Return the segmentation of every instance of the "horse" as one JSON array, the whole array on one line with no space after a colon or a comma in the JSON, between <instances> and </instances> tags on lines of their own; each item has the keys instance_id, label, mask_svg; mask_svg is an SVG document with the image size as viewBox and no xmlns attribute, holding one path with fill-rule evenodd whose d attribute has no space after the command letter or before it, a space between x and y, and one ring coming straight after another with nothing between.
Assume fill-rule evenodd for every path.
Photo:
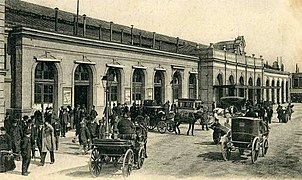
<instances>
[{"instance_id":1,"label":"horse","mask_svg":"<svg viewBox=\"0 0 302 180\"><path fill-rule=\"evenodd\" d=\"M191 129L191 134L193 137L194 133L194 129L195 123L199 117L200 116L199 113L196 113L192 111L186 112L188 111L183 111L181 112L177 112L174 117L174 130L176 134L180 134L180 130L179 128L180 124L184 123L188 123L188 126L187 135L189 135Z\"/></svg>"}]
</instances>

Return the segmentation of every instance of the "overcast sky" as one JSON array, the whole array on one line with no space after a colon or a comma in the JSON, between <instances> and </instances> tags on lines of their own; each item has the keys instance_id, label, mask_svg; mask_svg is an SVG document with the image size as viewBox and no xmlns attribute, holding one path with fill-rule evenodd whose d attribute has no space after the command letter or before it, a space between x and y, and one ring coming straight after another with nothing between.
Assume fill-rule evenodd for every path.
<instances>
[{"instance_id":1,"label":"overcast sky","mask_svg":"<svg viewBox=\"0 0 302 180\"><path fill-rule=\"evenodd\" d=\"M120 24L129 26L133 24L135 28L139 28L149 31L167 35L205 44L208 44L226 40L232 40L239 35L244 35L246 42L246 47L247 55L255 54L258 58L261 54L264 59L271 63L281 56L285 65L285 70L295 72L295 64L298 63L302 71L302 0L80 0L80 15L85 14L88 16ZM26 0L26 1L63 10L76 13L76 4L77 0Z\"/></svg>"}]
</instances>

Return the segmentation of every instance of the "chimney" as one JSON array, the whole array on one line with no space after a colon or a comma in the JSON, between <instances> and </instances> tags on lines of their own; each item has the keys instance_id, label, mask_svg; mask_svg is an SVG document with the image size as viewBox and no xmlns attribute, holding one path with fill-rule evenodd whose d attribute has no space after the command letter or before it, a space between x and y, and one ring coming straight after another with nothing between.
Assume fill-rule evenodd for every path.
<instances>
[{"instance_id":1,"label":"chimney","mask_svg":"<svg viewBox=\"0 0 302 180\"><path fill-rule=\"evenodd\" d=\"M55 31L58 31L58 12L59 10L56 6L55 11Z\"/></svg>"},{"instance_id":2,"label":"chimney","mask_svg":"<svg viewBox=\"0 0 302 180\"><path fill-rule=\"evenodd\" d=\"M299 68L297 63L296 66L296 73L299 73Z\"/></svg>"},{"instance_id":3,"label":"chimney","mask_svg":"<svg viewBox=\"0 0 302 180\"><path fill-rule=\"evenodd\" d=\"M76 16L74 16L73 24L74 24L73 30L73 34L76 35L76 30L77 32L76 27L77 29L76 24L77 26L76 20Z\"/></svg>"},{"instance_id":4,"label":"chimney","mask_svg":"<svg viewBox=\"0 0 302 180\"><path fill-rule=\"evenodd\" d=\"M177 37L176 40L176 53L178 53L179 49L179 37Z\"/></svg>"},{"instance_id":5,"label":"chimney","mask_svg":"<svg viewBox=\"0 0 302 180\"><path fill-rule=\"evenodd\" d=\"M99 40L102 40L102 25L99 25Z\"/></svg>"},{"instance_id":6,"label":"chimney","mask_svg":"<svg viewBox=\"0 0 302 180\"><path fill-rule=\"evenodd\" d=\"M142 35L140 31L139 34L139 46L142 46Z\"/></svg>"},{"instance_id":7,"label":"chimney","mask_svg":"<svg viewBox=\"0 0 302 180\"><path fill-rule=\"evenodd\" d=\"M155 49L156 37L156 32L153 32L153 39L152 48Z\"/></svg>"},{"instance_id":8,"label":"chimney","mask_svg":"<svg viewBox=\"0 0 302 180\"><path fill-rule=\"evenodd\" d=\"M131 25L131 45L133 45L133 25Z\"/></svg>"},{"instance_id":9,"label":"chimney","mask_svg":"<svg viewBox=\"0 0 302 180\"><path fill-rule=\"evenodd\" d=\"M110 43L112 41L113 35L113 29L112 31L113 22L111 20L110 25Z\"/></svg>"},{"instance_id":10,"label":"chimney","mask_svg":"<svg viewBox=\"0 0 302 180\"><path fill-rule=\"evenodd\" d=\"M84 14L83 17L83 37L86 37L86 14Z\"/></svg>"},{"instance_id":11,"label":"chimney","mask_svg":"<svg viewBox=\"0 0 302 180\"><path fill-rule=\"evenodd\" d=\"M125 29L121 29L121 43L123 43L124 30Z\"/></svg>"},{"instance_id":12,"label":"chimney","mask_svg":"<svg viewBox=\"0 0 302 180\"><path fill-rule=\"evenodd\" d=\"M212 43L211 42L209 47L211 48L214 48L214 44Z\"/></svg>"}]
</instances>

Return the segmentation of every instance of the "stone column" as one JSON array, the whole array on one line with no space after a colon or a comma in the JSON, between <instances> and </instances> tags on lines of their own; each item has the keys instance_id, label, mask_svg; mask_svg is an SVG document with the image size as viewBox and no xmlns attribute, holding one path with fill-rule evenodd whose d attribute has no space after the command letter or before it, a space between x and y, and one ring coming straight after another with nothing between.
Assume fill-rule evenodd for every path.
<instances>
[{"instance_id":1,"label":"stone column","mask_svg":"<svg viewBox=\"0 0 302 180\"><path fill-rule=\"evenodd\" d=\"M4 64L5 58L4 60L5 54L4 50L5 38L4 32L5 34L5 0L0 0L0 124L2 124L5 116L5 106L4 87L4 79L5 75Z\"/></svg>"}]
</instances>

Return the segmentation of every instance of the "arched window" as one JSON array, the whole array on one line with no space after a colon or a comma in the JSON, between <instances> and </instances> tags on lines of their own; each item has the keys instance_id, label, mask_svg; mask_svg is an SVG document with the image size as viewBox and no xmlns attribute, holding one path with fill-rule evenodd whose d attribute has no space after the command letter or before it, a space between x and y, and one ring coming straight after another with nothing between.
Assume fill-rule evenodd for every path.
<instances>
[{"instance_id":1,"label":"arched window","mask_svg":"<svg viewBox=\"0 0 302 180\"><path fill-rule=\"evenodd\" d=\"M275 103L275 82L273 79L272 82L271 87L272 85L271 92L272 90L271 96L272 102Z\"/></svg>"},{"instance_id":2,"label":"arched window","mask_svg":"<svg viewBox=\"0 0 302 180\"><path fill-rule=\"evenodd\" d=\"M280 103L280 82L278 79L277 84L277 103Z\"/></svg>"},{"instance_id":3,"label":"arched window","mask_svg":"<svg viewBox=\"0 0 302 180\"><path fill-rule=\"evenodd\" d=\"M217 83L218 85L216 93L216 103L219 104L220 104L220 100L222 96L223 98L223 88L221 87L223 84L223 79L222 74L218 74L217 77Z\"/></svg>"},{"instance_id":4,"label":"arched window","mask_svg":"<svg viewBox=\"0 0 302 180\"><path fill-rule=\"evenodd\" d=\"M270 89L266 89L266 100L269 101L270 100L269 95L269 90ZM266 87L268 88L270 86L269 81L269 79L267 79L266 83Z\"/></svg>"},{"instance_id":5,"label":"arched window","mask_svg":"<svg viewBox=\"0 0 302 180\"><path fill-rule=\"evenodd\" d=\"M285 92L284 85L284 81L282 81L281 86L281 103L284 103L285 102L285 98L284 94Z\"/></svg>"},{"instance_id":6,"label":"arched window","mask_svg":"<svg viewBox=\"0 0 302 180\"><path fill-rule=\"evenodd\" d=\"M189 79L189 98L194 98L194 100L197 96L196 87L197 87L196 83L197 85L196 79L196 75L194 74L190 74Z\"/></svg>"},{"instance_id":7,"label":"arched window","mask_svg":"<svg viewBox=\"0 0 302 180\"><path fill-rule=\"evenodd\" d=\"M228 88L229 92L229 96L234 96L235 94L235 87L233 85L235 85L234 79L233 75L230 75L229 80L229 85L231 85L233 86L230 86L229 90Z\"/></svg>"},{"instance_id":8,"label":"arched window","mask_svg":"<svg viewBox=\"0 0 302 180\"><path fill-rule=\"evenodd\" d=\"M43 62L39 62L36 67L35 72L35 78L34 97L34 103L37 104L52 104L54 101L55 78L56 73L56 69L53 63Z\"/></svg>"},{"instance_id":9,"label":"arched window","mask_svg":"<svg viewBox=\"0 0 302 180\"><path fill-rule=\"evenodd\" d=\"M243 88L244 84L244 78L241 76L239 79L239 86L240 84L241 88L239 88L239 95L240 97L244 97L244 93L245 95L244 90L244 86Z\"/></svg>"},{"instance_id":10,"label":"arched window","mask_svg":"<svg viewBox=\"0 0 302 180\"><path fill-rule=\"evenodd\" d=\"M182 83L181 79L181 75L179 71L176 71L173 76L172 84L173 92L173 100L176 100L180 98L182 93L181 85Z\"/></svg>"},{"instance_id":11,"label":"arched window","mask_svg":"<svg viewBox=\"0 0 302 180\"><path fill-rule=\"evenodd\" d=\"M217 79L218 86L219 85L223 85L223 78L221 74L218 74Z\"/></svg>"},{"instance_id":12,"label":"arched window","mask_svg":"<svg viewBox=\"0 0 302 180\"><path fill-rule=\"evenodd\" d=\"M110 67L107 72L107 75L110 76L111 82L108 84L110 84L109 91L110 93L109 100L112 104L113 103L117 104L120 100L121 93L121 77L119 69Z\"/></svg>"},{"instance_id":13,"label":"arched window","mask_svg":"<svg viewBox=\"0 0 302 180\"><path fill-rule=\"evenodd\" d=\"M259 77L258 76L256 83L257 87L256 94L256 99L258 103L260 102L261 98L261 81Z\"/></svg>"},{"instance_id":14,"label":"arched window","mask_svg":"<svg viewBox=\"0 0 302 180\"><path fill-rule=\"evenodd\" d=\"M254 90L252 86L253 86L253 79L250 77L248 81L248 86L249 84L248 91L248 101L249 99L252 103L253 105L254 101Z\"/></svg>"},{"instance_id":15,"label":"arched window","mask_svg":"<svg viewBox=\"0 0 302 180\"><path fill-rule=\"evenodd\" d=\"M78 81L88 81L89 79L89 73L88 66L86 65L79 65L76 70L75 73L75 80Z\"/></svg>"},{"instance_id":16,"label":"arched window","mask_svg":"<svg viewBox=\"0 0 302 180\"><path fill-rule=\"evenodd\" d=\"M134 102L139 104L144 98L144 83L145 79L143 70L139 69L135 69L133 73L133 80L132 78L133 83L133 87L132 92L133 90L132 97Z\"/></svg>"}]
</instances>

